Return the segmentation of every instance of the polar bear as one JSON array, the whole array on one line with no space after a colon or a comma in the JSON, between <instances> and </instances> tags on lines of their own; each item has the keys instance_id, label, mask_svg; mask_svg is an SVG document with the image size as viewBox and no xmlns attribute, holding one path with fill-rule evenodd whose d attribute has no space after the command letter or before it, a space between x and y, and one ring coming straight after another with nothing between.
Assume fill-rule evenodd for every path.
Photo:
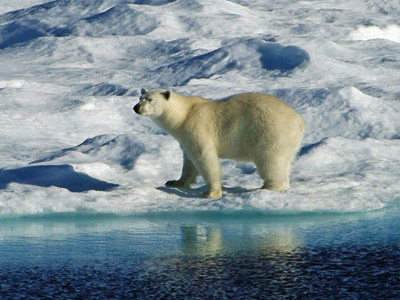
<instances>
[{"instance_id":1,"label":"polar bear","mask_svg":"<svg viewBox=\"0 0 400 300\"><path fill-rule=\"evenodd\" d=\"M273 96L259 93L249 93L234 95L223 100L215 101L205 99L201 97L181 95L170 91L160 89L149 91L142 89L139 103L134 106L134 111L140 115L147 116L163 129L177 139L184 153L184 157L182 174L179 179L166 182L166 186L189 188L190 184L194 183L198 175L203 176L208 188L204 195L208 198L218 198L222 196L220 158L254 162L260 176L264 181L262 188L277 191L286 191L289 187L289 179L291 164L299 149L305 128L305 122L299 114L281 100Z\"/></svg>"}]
</instances>

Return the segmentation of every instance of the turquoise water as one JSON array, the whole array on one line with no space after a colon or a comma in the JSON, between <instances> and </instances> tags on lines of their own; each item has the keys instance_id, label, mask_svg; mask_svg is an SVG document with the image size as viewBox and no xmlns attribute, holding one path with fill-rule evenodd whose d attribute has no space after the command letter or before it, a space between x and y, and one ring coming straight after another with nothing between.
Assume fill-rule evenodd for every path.
<instances>
[{"instance_id":1,"label":"turquoise water","mask_svg":"<svg viewBox=\"0 0 400 300\"><path fill-rule=\"evenodd\" d=\"M225 214L215 213L179 213L122 217L107 215L56 215L40 217L0 220L0 299L249 299L398 299L400 295L400 212L398 204L384 210L357 214L327 214L275 216L258 213Z\"/></svg>"}]
</instances>

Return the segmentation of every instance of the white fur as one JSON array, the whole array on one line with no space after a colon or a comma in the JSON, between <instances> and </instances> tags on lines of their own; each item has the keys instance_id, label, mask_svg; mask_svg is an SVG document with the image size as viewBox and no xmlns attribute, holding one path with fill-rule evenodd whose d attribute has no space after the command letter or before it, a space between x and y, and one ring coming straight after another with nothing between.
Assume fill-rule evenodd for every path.
<instances>
[{"instance_id":1,"label":"white fur","mask_svg":"<svg viewBox=\"0 0 400 300\"><path fill-rule=\"evenodd\" d=\"M299 149L304 132L305 124L300 115L281 100L270 95L253 93L235 95L224 100L218 101L211 101L200 97L184 96L164 90L147 91L143 89L140 101L134 108L137 113L149 117L178 140L184 152L184 159L182 175L179 180L168 181L165 185L188 188L196 179L198 175L202 175L208 186L205 196L211 198L217 198L222 196L221 183L221 174L219 158L227 158L242 161L251 161L255 163L259 173L264 182L263 188L278 191L283 191L289 189L289 179L291 163Z\"/></svg>"}]
</instances>

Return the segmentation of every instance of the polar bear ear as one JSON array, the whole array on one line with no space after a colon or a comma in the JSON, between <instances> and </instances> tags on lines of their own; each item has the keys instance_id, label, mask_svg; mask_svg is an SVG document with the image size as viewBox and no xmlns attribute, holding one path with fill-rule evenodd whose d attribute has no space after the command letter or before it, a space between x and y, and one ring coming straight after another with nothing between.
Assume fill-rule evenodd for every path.
<instances>
[{"instance_id":1,"label":"polar bear ear","mask_svg":"<svg viewBox=\"0 0 400 300\"><path fill-rule=\"evenodd\" d=\"M162 94L165 98L166 100L170 100L169 99L171 95L171 91L168 90L162 93Z\"/></svg>"},{"instance_id":2,"label":"polar bear ear","mask_svg":"<svg viewBox=\"0 0 400 300\"><path fill-rule=\"evenodd\" d=\"M144 88L142 88L141 91L141 95L143 95L147 93L148 91Z\"/></svg>"}]
</instances>

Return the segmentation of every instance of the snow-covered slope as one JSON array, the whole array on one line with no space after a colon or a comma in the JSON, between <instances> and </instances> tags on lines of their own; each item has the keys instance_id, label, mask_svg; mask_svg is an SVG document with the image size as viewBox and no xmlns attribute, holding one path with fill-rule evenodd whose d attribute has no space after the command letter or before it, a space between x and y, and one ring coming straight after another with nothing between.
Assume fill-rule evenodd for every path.
<instances>
[{"instance_id":1,"label":"snow-covered slope","mask_svg":"<svg viewBox=\"0 0 400 300\"><path fill-rule=\"evenodd\" d=\"M270 213L341 212L373 210L392 205L400 200L400 27L398 20L400 5L395 1L335 1L159 0L57 0L53 1L9 0L0 2L0 216L24 215L63 212L95 212L125 214L145 212L215 210L221 211L254 210ZM280 193L256 189L262 185L253 164L222 161L224 197L217 200L201 199L204 183L200 178L194 190L172 189L163 186L165 181L179 177L182 161L182 155L177 142L149 120L133 113L132 107L138 100L138 90L143 87L150 89L164 87L185 94L195 94L214 99L219 99L234 93L254 91L277 95L295 108L306 119L307 127L303 147L293 168L292 187L288 192Z\"/></svg>"}]
</instances>

